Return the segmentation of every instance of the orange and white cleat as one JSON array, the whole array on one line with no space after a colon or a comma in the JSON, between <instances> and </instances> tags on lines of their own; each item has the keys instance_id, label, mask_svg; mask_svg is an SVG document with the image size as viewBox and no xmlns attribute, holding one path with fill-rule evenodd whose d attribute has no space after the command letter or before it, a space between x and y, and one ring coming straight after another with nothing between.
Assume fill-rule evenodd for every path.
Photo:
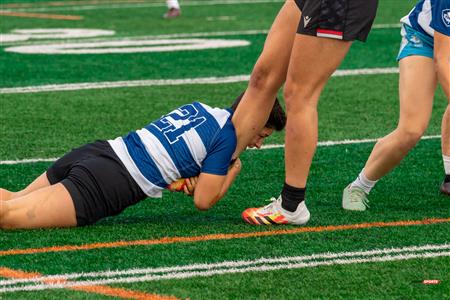
<instances>
[{"instance_id":1,"label":"orange and white cleat","mask_svg":"<svg viewBox=\"0 0 450 300\"><path fill-rule=\"evenodd\" d=\"M270 199L271 203L263 207L255 208L249 208L242 212L242 217L247 223L255 225L269 225L282 224L303 225L307 223L310 218L310 214L306 206L304 201L299 204L296 211L290 212L282 208L281 203L281 195L278 199L274 198Z\"/></svg>"}]
</instances>

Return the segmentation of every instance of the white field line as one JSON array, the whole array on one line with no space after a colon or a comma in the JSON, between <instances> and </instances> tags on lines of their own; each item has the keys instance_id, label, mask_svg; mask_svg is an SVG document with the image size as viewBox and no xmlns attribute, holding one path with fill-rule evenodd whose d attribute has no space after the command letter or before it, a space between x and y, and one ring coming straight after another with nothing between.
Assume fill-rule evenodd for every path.
<instances>
[{"instance_id":1,"label":"white field line","mask_svg":"<svg viewBox=\"0 0 450 300\"><path fill-rule=\"evenodd\" d=\"M397 28L401 28L401 24L399 23L393 23L391 24L374 24L372 27L372 29L388 29Z\"/></svg>"},{"instance_id":2,"label":"white field line","mask_svg":"<svg viewBox=\"0 0 450 300\"><path fill-rule=\"evenodd\" d=\"M36 277L34 278L18 279L0 280L0 287L22 283L38 283L44 281L71 280L80 278L97 277L112 277L132 275L143 274L153 274L173 272L200 270L210 270L218 268L222 268L241 267L262 264L266 264L285 263L323 259L331 259L348 257L371 256L377 256L387 254L403 254L411 252L450 250L450 244L443 244L441 245L434 245L414 246L403 248L395 248L379 249L364 251L347 252L331 253L331 252L303 256L268 258L262 258L254 260L228 261L218 263L204 264L196 264L180 266L153 268L134 269L110 271L79 273L71 273Z\"/></svg>"},{"instance_id":3,"label":"white field line","mask_svg":"<svg viewBox=\"0 0 450 300\"><path fill-rule=\"evenodd\" d=\"M326 147L342 145L363 144L368 143L372 143L376 142L379 138L375 138L373 139L349 139L338 141L326 141L318 142L318 147ZM51 158L32 158L28 159L8 160L0 160L0 165L11 165L31 163L46 162L51 162L56 161L59 157L55 157ZM266 150L273 149L284 148L285 144L269 144L267 145L263 145L260 150ZM428 136L423 136L422 140L438 139L442 137L439 135L432 135ZM255 148L251 148L248 150L256 150Z\"/></svg>"},{"instance_id":4,"label":"white field line","mask_svg":"<svg viewBox=\"0 0 450 300\"><path fill-rule=\"evenodd\" d=\"M161 7L166 7L165 1L160 1L155 3L126 3L118 4L110 3L94 4L90 5L66 6L58 6L22 8L4 9L4 11L25 12L41 12L64 11L81 11L98 10L121 9L134 9L138 8ZM252 4L261 4L280 3L285 1L283 0L217 0L213 1L186 1L182 3L182 7L191 6L204 6L227 5Z\"/></svg>"},{"instance_id":5,"label":"white field line","mask_svg":"<svg viewBox=\"0 0 450 300\"><path fill-rule=\"evenodd\" d=\"M233 75L235 76L215 77L207 77L178 79L159 79L141 80L119 81L92 82L61 84L32 86L8 88L0 88L0 94L36 93L41 92L68 91L95 89L99 89L139 87L162 86L184 85L203 84L215 84L232 83L245 82L250 79L250 75ZM363 69L337 70L333 75L333 77L364 75L371 75L394 74L399 72L398 68L367 68Z\"/></svg>"},{"instance_id":6,"label":"white field line","mask_svg":"<svg viewBox=\"0 0 450 300\"><path fill-rule=\"evenodd\" d=\"M127 40L131 41L136 40L157 39L180 38L208 37L226 36L247 35L256 35L267 34L269 30L243 30L239 31L225 31L203 32L184 33L168 34L151 35L135 36L116 36L89 38L58 38L37 39L31 38L27 41L12 41L10 42L6 41L1 44L3 45L12 45L17 44L24 45L37 44L61 42L98 42L120 40Z\"/></svg>"},{"instance_id":7,"label":"white field line","mask_svg":"<svg viewBox=\"0 0 450 300\"><path fill-rule=\"evenodd\" d=\"M6 165L25 164L30 163L47 162L51 162L55 161L59 159L58 157L54 157L52 158L34 158L30 159L14 160L4 160L0 161L0 165Z\"/></svg>"},{"instance_id":8,"label":"white field line","mask_svg":"<svg viewBox=\"0 0 450 300\"><path fill-rule=\"evenodd\" d=\"M377 142L380 138L373 138L369 139L357 139L355 140L349 139L337 141L324 141L318 142L318 146L321 147L327 147L332 146L343 145L358 144L373 143ZM283 148L286 146L283 144L267 144L269 145L264 145L260 148L263 149L270 149ZM421 140L437 139L441 138L441 135L431 135L429 136L423 136ZM257 150L259 149L253 148L247 149L249 150Z\"/></svg>"},{"instance_id":9,"label":"white field line","mask_svg":"<svg viewBox=\"0 0 450 300\"><path fill-rule=\"evenodd\" d=\"M10 41L12 42L4 41L1 46L18 44L23 45L41 44L51 42L51 43L60 42L72 42L76 41L83 42L96 42L120 40L132 40L155 39L180 38L208 37L225 36L248 35L259 35L266 34L270 31L266 29L256 29L252 30L228 31L201 32L185 33L166 34L154 35L132 36L113 36L93 38L85 38L81 37L68 39L69 38L39 39L32 39L25 41ZM400 28L400 24L398 23L396 24L377 24L373 25L372 29L383 29Z\"/></svg>"},{"instance_id":10,"label":"white field line","mask_svg":"<svg viewBox=\"0 0 450 300\"><path fill-rule=\"evenodd\" d=\"M23 282L15 283L16 286L6 286L0 289L0 293L5 292L27 291L40 290L56 289L81 286L141 282L176 279L183 279L195 277L207 277L217 275L278 270L308 268L312 267L342 265L361 263L396 261L415 259L424 259L450 256L450 251L434 251L437 250L448 250L450 245L444 244L433 247L427 249L428 245L423 249L420 247L405 247L391 252L390 249L375 250L351 253L327 253L308 256L276 258L272 259L261 259L250 261L230 261L217 264L204 264L202 269L194 269L187 266L181 266L173 267L170 271L150 272L142 273L141 276L102 278L91 280L85 280L62 282L55 278L53 283L49 281L42 283L48 277L40 277L29 280L39 279L35 282ZM105 271L106 274L111 271ZM59 278L63 280L66 278Z\"/></svg>"}]
</instances>

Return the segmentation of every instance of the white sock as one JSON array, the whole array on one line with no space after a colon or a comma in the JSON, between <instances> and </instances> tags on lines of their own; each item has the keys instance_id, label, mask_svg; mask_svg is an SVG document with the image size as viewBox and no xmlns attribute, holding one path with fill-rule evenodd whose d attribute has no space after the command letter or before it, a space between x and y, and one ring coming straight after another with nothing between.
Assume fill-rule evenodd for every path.
<instances>
[{"instance_id":1,"label":"white sock","mask_svg":"<svg viewBox=\"0 0 450 300\"><path fill-rule=\"evenodd\" d=\"M364 168L360 173L357 178L351 185L351 187L355 187L355 186L360 188L363 189L366 194L369 194L372 188L374 187L378 180L374 181L368 179L364 174Z\"/></svg>"},{"instance_id":2,"label":"white sock","mask_svg":"<svg viewBox=\"0 0 450 300\"><path fill-rule=\"evenodd\" d=\"M170 10L172 8L179 9L180 9L180 6L178 0L166 0L167 6Z\"/></svg>"},{"instance_id":3,"label":"white sock","mask_svg":"<svg viewBox=\"0 0 450 300\"><path fill-rule=\"evenodd\" d=\"M446 175L450 175L450 156L442 155L443 159L445 173Z\"/></svg>"}]
</instances>

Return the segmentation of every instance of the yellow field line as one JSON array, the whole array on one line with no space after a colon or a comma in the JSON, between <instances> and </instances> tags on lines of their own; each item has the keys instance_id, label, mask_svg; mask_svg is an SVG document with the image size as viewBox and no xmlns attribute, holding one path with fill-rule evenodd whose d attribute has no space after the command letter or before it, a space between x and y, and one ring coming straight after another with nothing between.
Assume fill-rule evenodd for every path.
<instances>
[{"instance_id":1,"label":"yellow field line","mask_svg":"<svg viewBox=\"0 0 450 300\"><path fill-rule=\"evenodd\" d=\"M20 12L6 11L1 11L0 9L0 15L5 16L19 17L32 18L46 19L65 20L82 20L83 18L82 16L68 15L47 14L33 13Z\"/></svg>"},{"instance_id":2,"label":"yellow field line","mask_svg":"<svg viewBox=\"0 0 450 300\"><path fill-rule=\"evenodd\" d=\"M352 230L371 228L396 227L445 223L450 223L450 218L432 218L423 220L405 221L380 222L340 225L336 225L312 227L302 227L291 229L274 230L254 232L222 234L212 234L200 236L180 237L166 237L158 239L122 241L95 243L80 245L64 245L38 248L16 249L12 249L0 251L0 256L6 256L56 252L90 250L95 249L112 248L136 246L141 246L167 244L182 243L189 243L216 240L223 240L249 238L255 237L272 236L293 234L313 232L326 232Z\"/></svg>"},{"instance_id":3,"label":"yellow field line","mask_svg":"<svg viewBox=\"0 0 450 300\"><path fill-rule=\"evenodd\" d=\"M179 299L173 296L166 296L154 294L149 294L144 292L136 291L129 290L120 288L114 288L109 286L101 285L96 285L92 286L77 286L67 287L66 289L109 296L127 299L154 300L174 300ZM4 267L0 267L0 277L8 278L21 279L38 278L43 276L42 274L35 272L27 272L20 270L16 270ZM60 279L55 279L53 280L42 280L45 284L66 283L68 280Z\"/></svg>"}]
</instances>

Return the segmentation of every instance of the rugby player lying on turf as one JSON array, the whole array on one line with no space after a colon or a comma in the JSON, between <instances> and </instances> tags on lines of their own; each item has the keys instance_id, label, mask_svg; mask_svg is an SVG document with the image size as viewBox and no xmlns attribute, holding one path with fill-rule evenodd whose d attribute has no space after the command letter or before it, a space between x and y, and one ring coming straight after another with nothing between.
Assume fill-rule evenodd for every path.
<instances>
[{"instance_id":1,"label":"rugby player lying on turf","mask_svg":"<svg viewBox=\"0 0 450 300\"><path fill-rule=\"evenodd\" d=\"M92 224L105 217L119 214L127 207L133 205L147 197L157 198L162 196L162 191L180 178L189 178L183 192L193 195L195 206L200 210L207 210L223 197L242 167L240 161L231 159L236 147L237 139L231 117L243 95L235 101L230 109L213 108L198 102L182 106L139 130L131 132L126 136L106 141L97 141L73 150L58 160L43 174L23 190L15 193L0 188L0 228L5 229L62 227L82 226ZM275 130L279 131L284 128L286 121L285 113L277 100L266 124L247 146L259 148L265 139Z\"/></svg>"}]
</instances>

